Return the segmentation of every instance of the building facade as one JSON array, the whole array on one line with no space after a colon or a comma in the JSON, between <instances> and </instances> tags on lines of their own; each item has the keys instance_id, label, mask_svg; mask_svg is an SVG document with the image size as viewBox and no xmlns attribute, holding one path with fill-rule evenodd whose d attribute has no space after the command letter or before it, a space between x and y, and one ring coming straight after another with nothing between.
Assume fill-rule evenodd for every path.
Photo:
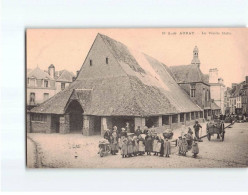
<instances>
[{"instance_id":1,"label":"building facade","mask_svg":"<svg viewBox=\"0 0 248 195\"><path fill-rule=\"evenodd\" d=\"M220 108L221 109L221 113L224 114L225 112L225 94L226 88L224 84L223 79L219 77L218 73L218 69L216 68L209 70L209 83L210 87L211 97Z\"/></svg>"},{"instance_id":2,"label":"building facade","mask_svg":"<svg viewBox=\"0 0 248 195\"><path fill-rule=\"evenodd\" d=\"M201 122L204 116L203 109L195 103L175 81L167 66L155 59L145 54L129 48L125 45L104 35L98 34L82 66L76 79L70 86L40 105L34 108L28 113L27 120L27 132L61 133L67 133L76 132L85 135L103 134L106 129L111 129L116 125L119 131L123 126L127 128L128 132L133 132L138 127L169 128L173 129L185 125L189 125L194 123L196 119ZM201 97L204 101L205 108L210 106L209 87L207 96ZM208 100L206 103L205 98Z\"/></svg>"},{"instance_id":3,"label":"building facade","mask_svg":"<svg viewBox=\"0 0 248 195\"><path fill-rule=\"evenodd\" d=\"M200 69L199 50L196 45L193 51L193 58L191 64L187 65L175 66L171 66L170 69L176 81L184 90L188 95L193 102L194 102L204 110L204 118L206 119L210 119L212 118L211 105L211 95L210 86L206 77L207 76L203 74Z\"/></svg>"},{"instance_id":4,"label":"building facade","mask_svg":"<svg viewBox=\"0 0 248 195\"><path fill-rule=\"evenodd\" d=\"M42 103L50 98L62 90L63 90L71 84L74 75L66 70L60 71L55 71L55 67L52 63L48 68L48 71L44 71L37 67L33 70L29 70L27 74L27 87L26 96L27 96L26 100L27 108L29 109L34 107Z\"/></svg>"}]
</instances>

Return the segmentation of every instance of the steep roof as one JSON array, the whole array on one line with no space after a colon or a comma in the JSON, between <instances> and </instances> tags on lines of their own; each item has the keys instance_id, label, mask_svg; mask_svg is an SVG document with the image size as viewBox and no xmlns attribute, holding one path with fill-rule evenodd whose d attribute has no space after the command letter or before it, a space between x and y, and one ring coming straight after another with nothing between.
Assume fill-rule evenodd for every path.
<instances>
[{"instance_id":1,"label":"steep roof","mask_svg":"<svg viewBox=\"0 0 248 195\"><path fill-rule=\"evenodd\" d=\"M36 68L32 70L27 73L27 78L35 77L37 79L46 79L55 80L51 78L49 74L45 72L38 67L36 67Z\"/></svg>"},{"instance_id":2,"label":"steep roof","mask_svg":"<svg viewBox=\"0 0 248 195\"><path fill-rule=\"evenodd\" d=\"M76 76L74 74L66 70L61 70L59 75L56 79L56 81L63 82L72 82L73 81L73 77Z\"/></svg>"},{"instance_id":3,"label":"steep roof","mask_svg":"<svg viewBox=\"0 0 248 195\"><path fill-rule=\"evenodd\" d=\"M101 78L92 76L86 79L80 76L67 88L54 96L39 106L30 111L35 112L63 114L66 106L71 97L78 98L79 102L87 102L87 105L80 103L84 109L84 113L90 115L108 116L113 115L145 116L154 115L159 115L174 114L182 112L201 111L200 107L196 105L180 87L171 75L167 66L155 59L145 54L136 51L129 48L123 44L99 33L96 39L101 39L98 41L103 41L107 48L113 55L119 65L126 74L122 76L106 77ZM83 95L88 91L83 89L91 90L90 95ZM86 71L91 69L82 69L79 71ZM89 71L87 75L91 75Z\"/></svg>"},{"instance_id":4,"label":"steep roof","mask_svg":"<svg viewBox=\"0 0 248 195\"><path fill-rule=\"evenodd\" d=\"M199 65L191 64L189 65L171 66L169 67L174 76L175 80L176 78L177 83L185 83L198 82L202 82L208 84L208 80L207 76L203 74L198 66Z\"/></svg>"}]
</instances>

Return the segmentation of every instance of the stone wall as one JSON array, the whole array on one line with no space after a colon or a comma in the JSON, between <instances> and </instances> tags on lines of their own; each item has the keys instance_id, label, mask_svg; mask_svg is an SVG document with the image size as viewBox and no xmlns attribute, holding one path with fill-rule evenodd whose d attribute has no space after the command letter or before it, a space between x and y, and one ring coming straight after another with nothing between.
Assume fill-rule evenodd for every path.
<instances>
[{"instance_id":1,"label":"stone wall","mask_svg":"<svg viewBox=\"0 0 248 195\"><path fill-rule=\"evenodd\" d=\"M51 124L51 115L49 115L51 114L47 115L47 121L31 121L31 132L34 133L52 133Z\"/></svg>"}]
</instances>

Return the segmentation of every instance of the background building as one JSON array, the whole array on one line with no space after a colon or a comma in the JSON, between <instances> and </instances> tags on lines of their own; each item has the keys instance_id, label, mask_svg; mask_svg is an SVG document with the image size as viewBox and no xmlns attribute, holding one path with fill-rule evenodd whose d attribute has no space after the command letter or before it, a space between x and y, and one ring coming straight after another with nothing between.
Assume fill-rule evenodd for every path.
<instances>
[{"instance_id":1,"label":"background building","mask_svg":"<svg viewBox=\"0 0 248 195\"><path fill-rule=\"evenodd\" d=\"M211 109L211 98L210 85L209 85L207 77L201 72L200 67L200 61L198 57L199 55L199 51L196 45L193 51L193 58L191 64L187 65L175 66L171 66L170 69L176 81L184 90L187 93L191 100L192 100L204 110L204 118L206 119L210 119L212 114Z\"/></svg>"},{"instance_id":2,"label":"background building","mask_svg":"<svg viewBox=\"0 0 248 195\"><path fill-rule=\"evenodd\" d=\"M224 98L225 94L224 94L226 90L225 86L223 82L223 79L219 77L218 73L218 69L216 68L209 70L209 83L210 87L211 97L214 101L220 108L221 109L221 113L225 113L225 102Z\"/></svg>"},{"instance_id":3,"label":"background building","mask_svg":"<svg viewBox=\"0 0 248 195\"><path fill-rule=\"evenodd\" d=\"M37 67L35 69L27 71L27 96L26 101L28 109L38 105L47 100L51 97L55 95L55 94L69 86L72 81L74 76L73 73L69 72L66 70L59 71L55 71L55 67L52 63L48 68L48 71L44 71Z\"/></svg>"}]
</instances>

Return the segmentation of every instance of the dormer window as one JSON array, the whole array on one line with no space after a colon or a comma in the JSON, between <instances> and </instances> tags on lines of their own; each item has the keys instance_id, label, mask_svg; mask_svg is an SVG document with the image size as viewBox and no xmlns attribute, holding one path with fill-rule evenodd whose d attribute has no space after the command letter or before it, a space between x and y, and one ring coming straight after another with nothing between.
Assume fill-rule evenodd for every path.
<instances>
[{"instance_id":1,"label":"dormer window","mask_svg":"<svg viewBox=\"0 0 248 195\"><path fill-rule=\"evenodd\" d=\"M106 61L106 63L107 65L109 60L107 56Z\"/></svg>"},{"instance_id":2,"label":"dormer window","mask_svg":"<svg viewBox=\"0 0 248 195\"><path fill-rule=\"evenodd\" d=\"M93 64L92 60L90 60L90 66L94 65Z\"/></svg>"}]
</instances>

